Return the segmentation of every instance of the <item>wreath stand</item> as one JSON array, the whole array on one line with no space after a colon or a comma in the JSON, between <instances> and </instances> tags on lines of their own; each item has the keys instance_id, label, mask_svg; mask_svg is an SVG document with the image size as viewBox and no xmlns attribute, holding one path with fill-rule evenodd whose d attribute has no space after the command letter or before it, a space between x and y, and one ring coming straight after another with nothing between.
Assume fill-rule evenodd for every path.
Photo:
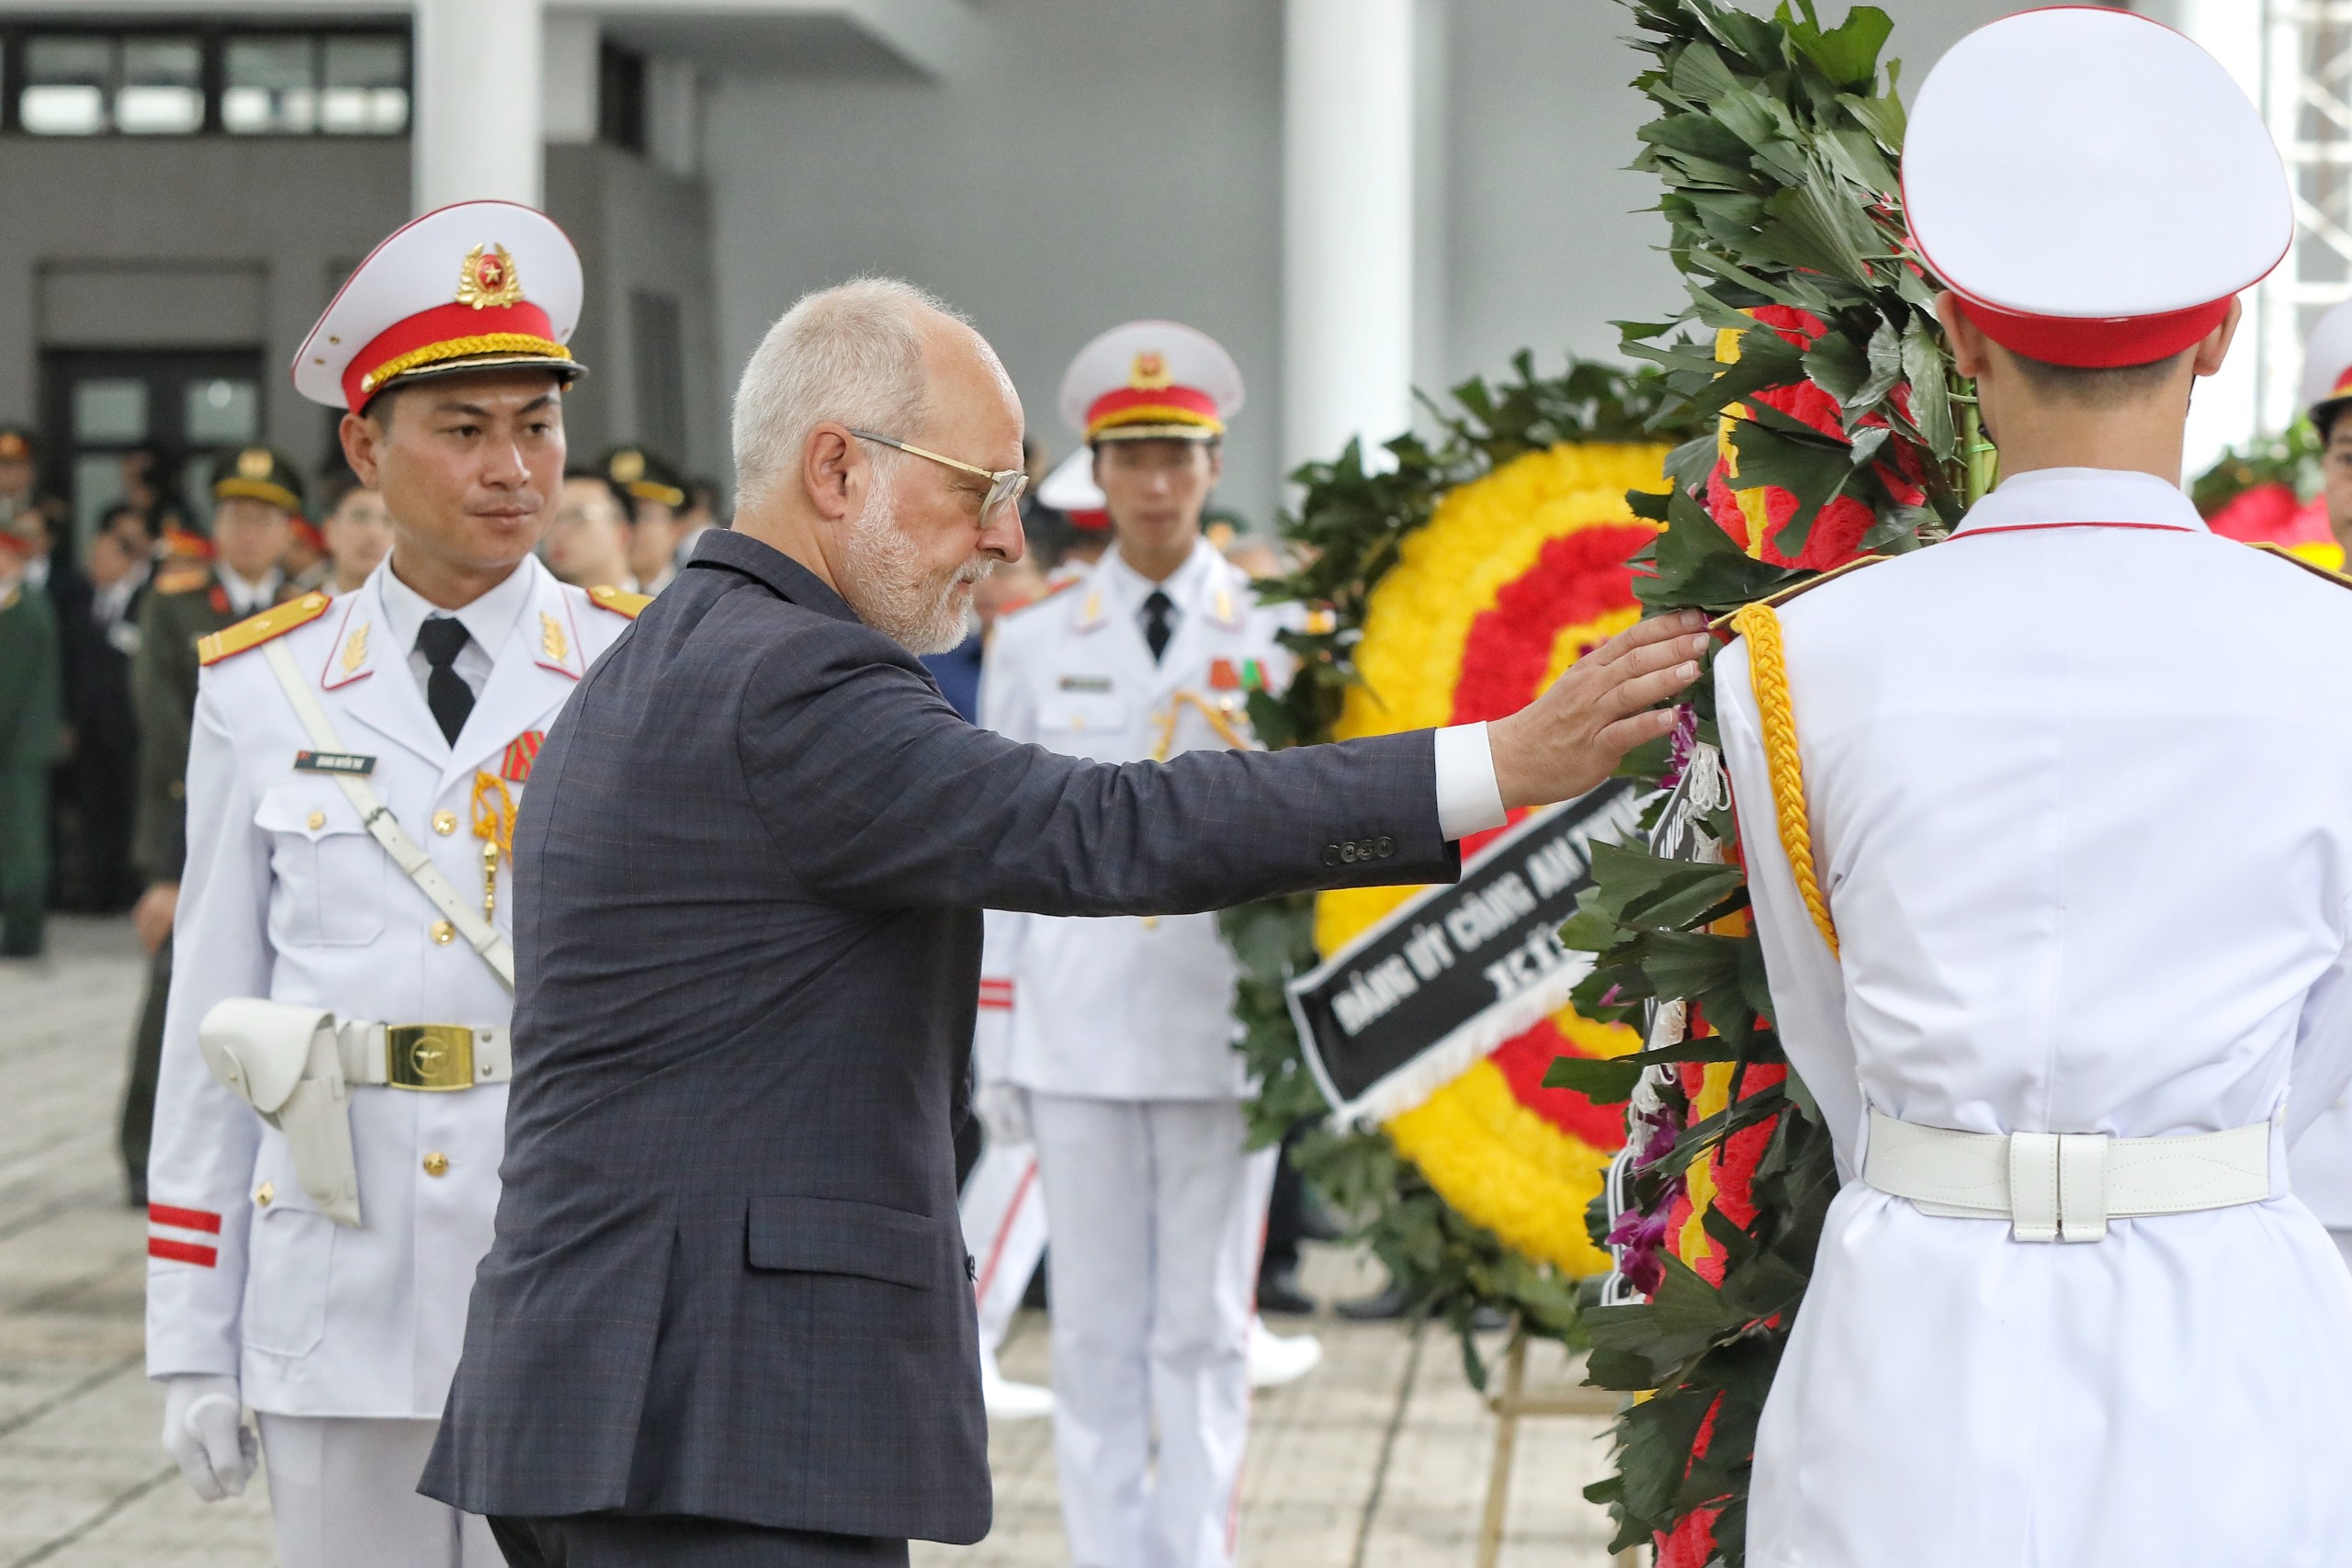
<instances>
[{"instance_id":1,"label":"wreath stand","mask_svg":"<svg viewBox=\"0 0 2352 1568\"><path fill-rule=\"evenodd\" d=\"M1487 1404L1498 1419L1476 1568L1497 1568L1501 1552L1519 1421L1532 1416L1615 1417L1622 1406L1622 1395L1603 1389L1566 1385L1530 1393L1525 1387L1528 1337L1521 1323L1515 1321L1504 1359L1501 1392L1488 1394ZM1639 1568L1642 1550L1635 1545L1616 1555L1617 1568Z\"/></svg>"}]
</instances>

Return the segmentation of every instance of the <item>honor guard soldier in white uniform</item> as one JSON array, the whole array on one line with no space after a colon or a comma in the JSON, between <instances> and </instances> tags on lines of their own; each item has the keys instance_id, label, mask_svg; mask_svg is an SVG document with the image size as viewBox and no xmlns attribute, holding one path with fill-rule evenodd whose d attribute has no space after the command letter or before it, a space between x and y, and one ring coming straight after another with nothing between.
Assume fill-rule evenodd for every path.
<instances>
[{"instance_id":1,"label":"honor guard soldier in white uniform","mask_svg":"<svg viewBox=\"0 0 2352 1568\"><path fill-rule=\"evenodd\" d=\"M2064 6L1997 20L1951 47L1917 93L1904 152L1905 210L1962 375L1972 376L2004 476L1945 543L1840 576L1781 606L1743 609L1716 671L1719 716L1780 1037L1826 1119L1846 1182L1826 1213L1811 1283L1757 1432L1747 1560L1757 1568L1983 1568L1993 1563L2142 1568L2343 1563L2352 1548L2352 1280L2317 1218L2292 1191L2284 1149L2344 1091L2352 1064L2352 720L2340 693L2352 592L2329 573L2211 535L2177 485L2191 383L2222 365L2246 290L2275 266L2294 230L2287 180L2261 118L2219 63L2181 35L2125 11Z\"/></svg>"},{"instance_id":2,"label":"honor guard soldier in white uniform","mask_svg":"<svg viewBox=\"0 0 2352 1568\"><path fill-rule=\"evenodd\" d=\"M1010 1009L1005 1049L981 1092L992 1136L1010 1143L1024 1109L1051 1229L1052 1371L1060 1487L1071 1560L1081 1568L1203 1568L1229 1562L1248 1416L1251 1296L1273 1152L1246 1149L1243 1063L1233 1048L1235 967L1211 913L1153 919L991 916L989 982ZM1089 444L1115 536L1114 548L1057 594L1005 620L989 649L982 682L980 722L1014 739L1109 762L1166 758L1192 749L1249 747L1248 693L1287 679L1291 660L1274 639L1283 619L1255 603L1249 580L1201 536L1200 513L1219 475L1224 422L1242 405L1243 384L1230 355L1202 333L1171 322L1139 321L1106 332L1078 355L1061 385L1061 411Z\"/></svg>"},{"instance_id":3,"label":"honor guard soldier in white uniform","mask_svg":"<svg viewBox=\"0 0 2352 1568\"><path fill-rule=\"evenodd\" d=\"M305 397L345 410L340 438L356 474L384 495L395 535L390 557L351 594L309 593L207 638L187 772L187 840L151 1174L148 1371L167 1386L164 1446L207 1500L242 1490L254 1458L240 1405L257 1411L281 1564L300 1568L480 1568L501 1561L484 1524L414 1493L458 1354L474 1268L492 1239L509 1070L511 830L539 742L591 661L628 626L636 601L559 585L530 553L565 468L560 392L579 370L566 349L582 299L579 261L566 236L537 211L480 201L441 209L398 231L358 267L304 344L293 379Z\"/></svg>"}]
</instances>

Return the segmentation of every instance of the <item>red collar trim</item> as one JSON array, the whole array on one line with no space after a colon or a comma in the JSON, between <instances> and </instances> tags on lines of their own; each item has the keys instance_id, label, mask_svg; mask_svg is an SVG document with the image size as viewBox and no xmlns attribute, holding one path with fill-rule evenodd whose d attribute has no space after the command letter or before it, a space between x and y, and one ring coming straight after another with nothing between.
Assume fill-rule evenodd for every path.
<instances>
[{"instance_id":1,"label":"red collar trim","mask_svg":"<svg viewBox=\"0 0 2352 1568\"><path fill-rule=\"evenodd\" d=\"M344 371L342 380L347 408L358 412L384 385L368 386L368 378L392 362L439 347L453 347L487 337L515 336L537 339L553 345L553 326L544 309L526 299L512 305L477 308L460 303L447 303L410 315L384 330L355 354ZM491 353L487 344L465 352Z\"/></svg>"},{"instance_id":2,"label":"red collar trim","mask_svg":"<svg viewBox=\"0 0 2352 1568\"><path fill-rule=\"evenodd\" d=\"M1961 529L1952 536L1953 539L2017 532L2075 528L2108 528L2142 531L2175 532L2191 534L2200 531L2184 525L2135 522L2083 520L2035 524L2000 525Z\"/></svg>"}]
</instances>

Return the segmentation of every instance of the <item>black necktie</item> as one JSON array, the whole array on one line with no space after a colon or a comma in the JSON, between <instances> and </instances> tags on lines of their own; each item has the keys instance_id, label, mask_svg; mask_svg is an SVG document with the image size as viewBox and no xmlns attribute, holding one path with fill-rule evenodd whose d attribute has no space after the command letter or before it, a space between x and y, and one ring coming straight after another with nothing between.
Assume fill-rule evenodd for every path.
<instances>
[{"instance_id":1,"label":"black necktie","mask_svg":"<svg viewBox=\"0 0 2352 1568\"><path fill-rule=\"evenodd\" d=\"M1145 637L1155 662L1160 662L1171 637L1175 605L1163 590L1155 589L1143 604Z\"/></svg>"},{"instance_id":2,"label":"black necktie","mask_svg":"<svg viewBox=\"0 0 2352 1568\"><path fill-rule=\"evenodd\" d=\"M417 635L417 649L424 654L430 668L426 687L427 705L447 739L453 745L461 732L475 700L475 694L453 666L456 659L469 638L463 623L452 617L437 617L425 620Z\"/></svg>"}]
</instances>

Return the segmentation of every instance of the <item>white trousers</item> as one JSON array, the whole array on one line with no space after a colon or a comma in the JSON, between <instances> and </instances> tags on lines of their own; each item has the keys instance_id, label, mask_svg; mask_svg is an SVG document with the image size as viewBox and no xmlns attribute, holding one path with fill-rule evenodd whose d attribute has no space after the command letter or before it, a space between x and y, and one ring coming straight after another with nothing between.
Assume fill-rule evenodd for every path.
<instances>
[{"instance_id":1,"label":"white trousers","mask_svg":"<svg viewBox=\"0 0 2352 1568\"><path fill-rule=\"evenodd\" d=\"M503 1568L505 1561L483 1518L463 1513L415 1492L435 1438L438 1422L423 1420L307 1417L259 1413L258 1421L266 1466L279 1568Z\"/></svg>"},{"instance_id":2,"label":"white trousers","mask_svg":"<svg viewBox=\"0 0 2352 1568\"><path fill-rule=\"evenodd\" d=\"M1035 1144L1004 1145L990 1139L968 1176L958 1206L967 1251L975 1261L975 1285L980 1349L984 1360L992 1360L1000 1349L1047 1244L1047 1221Z\"/></svg>"},{"instance_id":3,"label":"white trousers","mask_svg":"<svg viewBox=\"0 0 2352 1568\"><path fill-rule=\"evenodd\" d=\"M1238 1100L1115 1101L1031 1093L1029 1102L1047 1211L1051 1213L1052 1359L1057 1459L1068 1543L1074 1568L1224 1568L1232 1562L1250 1403L1248 1341L1259 1252L1277 1150L1250 1151ZM1159 1438L1156 1471L1150 1444L1155 1422Z\"/></svg>"}]
</instances>

